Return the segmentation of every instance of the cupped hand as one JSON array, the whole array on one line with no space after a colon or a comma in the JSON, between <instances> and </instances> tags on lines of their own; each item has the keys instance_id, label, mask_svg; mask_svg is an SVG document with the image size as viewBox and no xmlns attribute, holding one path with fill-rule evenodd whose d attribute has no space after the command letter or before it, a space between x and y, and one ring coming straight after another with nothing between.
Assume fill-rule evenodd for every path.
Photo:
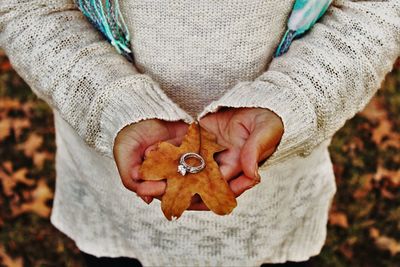
<instances>
[{"instance_id":1,"label":"cupped hand","mask_svg":"<svg viewBox=\"0 0 400 267\"><path fill-rule=\"evenodd\" d=\"M159 141L167 141L174 145L179 146L182 142L185 135L188 129L188 124L182 121L166 121L158 119L149 119L134 123L123 128L117 135L114 142L113 153L114 157L123 185L128 189L134 192L144 200L148 204L155 198L160 199L164 193L166 188L166 180L156 181L143 181L139 175L139 169L145 157L152 149L156 147Z\"/></svg>"},{"instance_id":2,"label":"cupped hand","mask_svg":"<svg viewBox=\"0 0 400 267\"><path fill-rule=\"evenodd\" d=\"M284 131L281 119L270 110L262 108L222 108L218 112L212 113L202 118L199 122L202 127L216 136L218 143L228 148L228 149L216 154L216 160L220 168L223 178L227 180L236 197L251 188L259 182L258 167L259 163L264 161L275 151ZM127 126L119 132L115 140L113 152L116 163L123 185L128 189L138 194L146 203L150 203L153 198L161 199L166 187L166 181L143 181L139 176L139 169L147 153L156 146L159 141L167 141L177 146L181 144L189 125L181 121L172 122L155 119L151 119L138 122ZM193 199L189 210L209 210L199 197Z\"/></svg>"},{"instance_id":3,"label":"cupped hand","mask_svg":"<svg viewBox=\"0 0 400 267\"><path fill-rule=\"evenodd\" d=\"M228 148L228 149L216 154L215 159L219 166L222 176L229 184L236 197L240 195L245 191L251 188L260 181L260 177L258 173L258 168L259 164L266 160L276 149L280 141L284 131L284 127L280 117L268 109L264 108L236 108L224 107L214 113L211 113L202 118L199 122L202 127L216 136L217 143ZM189 208L191 210L209 210L199 197L194 200Z\"/></svg>"}]
</instances>

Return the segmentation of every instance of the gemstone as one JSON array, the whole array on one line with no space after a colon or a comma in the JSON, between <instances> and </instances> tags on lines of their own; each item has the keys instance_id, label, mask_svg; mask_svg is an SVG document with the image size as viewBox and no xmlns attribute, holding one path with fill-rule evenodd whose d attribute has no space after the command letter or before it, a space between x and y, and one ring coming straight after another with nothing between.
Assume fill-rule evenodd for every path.
<instances>
[{"instance_id":1,"label":"gemstone","mask_svg":"<svg viewBox=\"0 0 400 267\"><path fill-rule=\"evenodd\" d=\"M184 176L185 175L187 170L186 169L183 165L178 165L178 172L179 172Z\"/></svg>"}]
</instances>

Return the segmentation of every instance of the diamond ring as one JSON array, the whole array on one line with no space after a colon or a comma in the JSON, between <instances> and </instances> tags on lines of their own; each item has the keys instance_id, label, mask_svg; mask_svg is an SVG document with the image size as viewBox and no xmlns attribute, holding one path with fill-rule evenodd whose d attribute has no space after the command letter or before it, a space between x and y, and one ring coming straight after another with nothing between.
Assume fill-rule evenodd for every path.
<instances>
[{"instance_id":1,"label":"diamond ring","mask_svg":"<svg viewBox=\"0 0 400 267\"><path fill-rule=\"evenodd\" d=\"M198 154L196 153L190 152L182 155L180 159L180 163L178 166L178 172L182 174L183 176L188 172L193 173L197 173L201 171L205 166L205 162L203 158ZM185 160L191 157L196 158L200 160L201 162L199 166L191 166L186 163Z\"/></svg>"}]
</instances>

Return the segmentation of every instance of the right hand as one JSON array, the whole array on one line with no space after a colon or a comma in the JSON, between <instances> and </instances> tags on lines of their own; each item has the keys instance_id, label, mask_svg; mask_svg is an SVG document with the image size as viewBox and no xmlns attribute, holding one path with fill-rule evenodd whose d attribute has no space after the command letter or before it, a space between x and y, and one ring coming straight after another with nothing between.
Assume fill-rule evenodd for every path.
<instances>
[{"instance_id":1,"label":"right hand","mask_svg":"<svg viewBox=\"0 0 400 267\"><path fill-rule=\"evenodd\" d=\"M139 175L139 169L145 156L149 152L156 147L159 141L167 141L174 145L179 146L182 142L184 137L187 132L189 125L182 121L168 121L157 119L149 119L134 123L123 128L116 136L113 149L114 158L123 184L126 188L134 192L144 200L148 204L155 198L160 199L165 192L166 184L166 180L156 181L143 181Z\"/></svg>"}]
</instances>

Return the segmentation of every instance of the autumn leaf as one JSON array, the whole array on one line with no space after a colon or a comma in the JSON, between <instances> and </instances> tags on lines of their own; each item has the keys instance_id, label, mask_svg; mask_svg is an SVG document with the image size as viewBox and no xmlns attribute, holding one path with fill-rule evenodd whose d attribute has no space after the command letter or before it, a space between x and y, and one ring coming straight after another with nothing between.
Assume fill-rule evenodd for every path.
<instances>
[{"instance_id":1,"label":"autumn leaf","mask_svg":"<svg viewBox=\"0 0 400 267\"><path fill-rule=\"evenodd\" d=\"M9 71L13 68L12 67L9 61L3 61L2 63L1 61L0 67L0 71L3 72Z\"/></svg>"},{"instance_id":2,"label":"autumn leaf","mask_svg":"<svg viewBox=\"0 0 400 267\"><path fill-rule=\"evenodd\" d=\"M348 228L348 222L346 214L342 212L338 212L334 211L329 213L329 221L330 225L335 225L344 228Z\"/></svg>"},{"instance_id":3,"label":"autumn leaf","mask_svg":"<svg viewBox=\"0 0 400 267\"><path fill-rule=\"evenodd\" d=\"M34 184L34 180L27 178L28 170L27 168L21 168L14 172L12 171L3 171L0 167L0 181L2 185L4 194L7 196L11 196L14 192L13 190L17 183L21 183L26 185L31 186ZM9 169L9 164L3 164L3 168L6 169L4 170Z\"/></svg>"},{"instance_id":4,"label":"autumn leaf","mask_svg":"<svg viewBox=\"0 0 400 267\"><path fill-rule=\"evenodd\" d=\"M31 127L31 124L29 119L25 118L18 118L12 120L12 128L13 128L16 139L18 140L22 134L23 130L28 128Z\"/></svg>"},{"instance_id":5,"label":"autumn leaf","mask_svg":"<svg viewBox=\"0 0 400 267\"><path fill-rule=\"evenodd\" d=\"M3 191L6 196L11 196L13 193L13 188L15 187L16 183L7 173L0 169L0 180L2 184Z\"/></svg>"},{"instance_id":6,"label":"autumn leaf","mask_svg":"<svg viewBox=\"0 0 400 267\"><path fill-rule=\"evenodd\" d=\"M380 232L377 228L373 227L372 226L369 230L369 234L371 238L375 239L379 237L380 236Z\"/></svg>"},{"instance_id":7,"label":"autumn leaf","mask_svg":"<svg viewBox=\"0 0 400 267\"><path fill-rule=\"evenodd\" d=\"M370 237L375 240L375 245L381 250L385 250L389 251L392 256L396 255L396 254L400 253L400 244L396 239L383 235L381 235L379 230L373 227L369 229L369 233Z\"/></svg>"},{"instance_id":8,"label":"autumn leaf","mask_svg":"<svg viewBox=\"0 0 400 267\"><path fill-rule=\"evenodd\" d=\"M31 133L28 138L25 142L18 145L16 149L23 150L26 157L32 157L36 151L43 143L43 137L35 133Z\"/></svg>"},{"instance_id":9,"label":"autumn leaf","mask_svg":"<svg viewBox=\"0 0 400 267\"><path fill-rule=\"evenodd\" d=\"M377 126L372 131L372 140L383 149L385 149L390 146L397 148L400 148L400 134L393 129L393 122L390 118L387 110L379 100L378 98L373 98L368 104L365 109L360 112L360 116L361 115L368 119L377 124Z\"/></svg>"},{"instance_id":10,"label":"autumn leaf","mask_svg":"<svg viewBox=\"0 0 400 267\"><path fill-rule=\"evenodd\" d=\"M394 170L389 170L383 167L381 162L378 162L378 165L377 170L374 176L374 180L379 181L385 178L386 178L390 181L389 182L393 184L393 186L400 186L400 169Z\"/></svg>"},{"instance_id":11,"label":"autumn leaf","mask_svg":"<svg viewBox=\"0 0 400 267\"><path fill-rule=\"evenodd\" d=\"M27 168L21 168L13 173L12 176L15 181L29 186L33 185L35 183L34 180L27 178L28 170Z\"/></svg>"},{"instance_id":12,"label":"autumn leaf","mask_svg":"<svg viewBox=\"0 0 400 267\"><path fill-rule=\"evenodd\" d=\"M373 186L371 182L373 178L374 177L372 173L368 173L361 176L360 176L359 180L361 181L360 186L352 194L355 199L360 199L365 197L370 193L373 188Z\"/></svg>"},{"instance_id":13,"label":"autumn leaf","mask_svg":"<svg viewBox=\"0 0 400 267\"><path fill-rule=\"evenodd\" d=\"M167 179L167 187L161 203L162 210L167 219L170 220L174 217L179 218L182 214L190 205L192 197L196 194L200 196L207 207L216 214L223 215L229 214L237 205L235 197L226 181L220 173L218 164L214 161L213 154L226 149L217 143L215 136L208 132L197 123L191 123L181 145L177 147L167 142L160 142L156 149L152 150L144 161L139 171L144 180L158 180ZM181 155L188 152L194 152L200 154L204 159L206 164L204 169L197 173L188 173L184 176L177 171ZM197 159L189 158L186 163L197 165Z\"/></svg>"},{"instance_id":14,"label":"autumn leaf","mask_svg":"<svg viewBox=\"0 0 400 267\"><path fill-rule=\"evenodd\" d=\"M10 135L11 131L12 123L10 119L7 118L0 121L0 141L4 140L6 138Z\"/></svg>"},{"instance_id":15,"label":"autumn leaf","mask_svg":"<svg viewBox=\"0 0 400 267\"><path fill-rule=\"evenodd\" d=\"M13 171L13 165L11 161L5 161L4 163L3 161L3 165L2 163L4 169L10 173Z\"/></svg>"},{"instance_id":16,"label":"autumn leaf","mask_svg":"<svg viewBox=\"0 0 400 267\"><path fill-rule=\"evenodd\" d=\"M384 236L379 236L375 241L375 243L379 249L384 250L388 250L391 254L393 256L399 253L400 253L400 243L396 240L393 238L388 237Z\"/></svg>"},{"instance_id":17,"label":"autumn leaf","mask_svg":"<svg viewBox=\"0 0 400 267\"><path fill-rule=\"evenodd\" d=\"M18 118L9 117L9 113L14 110L23 111L25 114L27 109L25 106L28 104L22 104L17 100L5 98L2 99L0 99L0 141L2 141L6 138L11 134L11 130L13 130L15 135L16 139L19 139L22 133L23 129L31 127L30 120L26 117L21 118L17 117Z\"/></svg>"},{"instance_id":18,"label":"autumn leaf","mask_svg":"<svg viewBox=\"0 0 400 267\"><path fill-rule=\"evenodd\" d=\"M18 109L21 107L21 103L20 101L16 99L4 98L0 98L0 114L5 111L7 112L10 110L14 109Z\"/></svg>"},{"instance_id":19,"label":"autumn leaf","mask_svg":"<svg viewBox=\"0 0 400 267\"><path fill-rule=\"evenodd\" d=\"M43 169L44 164L46 160L53 160L54 158L54 154L47 151L41 151L43 152L38 152L34 153L33 158L33 162L36 167L40 170Z\"/></svg>"},{"instance_id":20,"label":"autumn leaf","mask_svg":"<svg viewBox=\"0 0 400 267\"><path fill-rule=\"evenodd\" d=\"M0 255L1 263L8 267L22 267L23 265L23 261L22 257L18 257L14 259L8 255L3 245L0 244Z\"/></svg>"},{"instance_id":21,"label":"autumn leaf","mask_svg":"<svg viewBox=\"0 0 400 267\"><path fill-rule=\"evenodd\" d=\"M12 216L14 217L18 216L23 213L30 212L36 213L38 215L45 218L48 218L51 212L51 208L46 204L47 201L53 199L53 192L48 186L44 179L39 179L37 186L33 191L27 191L30 197L30 201L24 203L20 206L15 206L11 207L12 209Z\"/></svg>"}]
</instances>

